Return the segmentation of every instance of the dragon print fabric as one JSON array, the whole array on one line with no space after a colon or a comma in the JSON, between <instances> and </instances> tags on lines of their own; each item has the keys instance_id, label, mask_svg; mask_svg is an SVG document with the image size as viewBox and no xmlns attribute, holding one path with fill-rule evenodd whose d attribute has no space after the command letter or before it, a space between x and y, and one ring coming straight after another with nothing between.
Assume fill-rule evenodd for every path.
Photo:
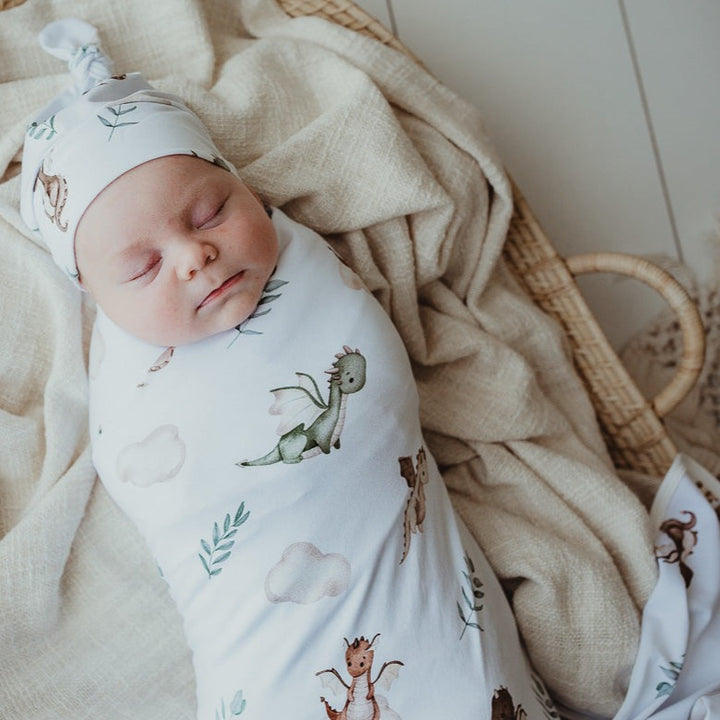
<instances>
[{"instance_id":1,"label":"dragon print fabric","mask_svg":"<svg viewBox=\"0 0 720 720\"><path fill-rule=\"evenodd\" d=\"M516 705L539 718L540 704L506 599L476 543L454 515L445 486L421 433L418 396L406 351L384 310L321 238L275 209L272 216L281 247L278 265L266 288L264 309L253 313L242 326L190 345L165 348L140 343L99 314L91 342L91 429L94 461L104 486L143 533L182 616L197 676L198 717L283 717L429 720L441 717L490 717L497 688L508 688Z\"/></svg>"},{"instance_id":2,"label":"dragon print fabric","mask_svg":"<svg viewBox=\"0 0 720 720\"><path fill-rule=\"evenodd\" d=\"M717 661L717 649L720 644L720 614L707 611L720 605L720 519L716 511L720 490L720 482L701 465L686 455L679 454L660 485L651 509L651 525L655 532L655 552L658 562L658 581L643 611L640 644L625 700L614 720L632 720L639 717L688 718L713 718L720 710L720 665Z\"/></svg>"}]
</instances>

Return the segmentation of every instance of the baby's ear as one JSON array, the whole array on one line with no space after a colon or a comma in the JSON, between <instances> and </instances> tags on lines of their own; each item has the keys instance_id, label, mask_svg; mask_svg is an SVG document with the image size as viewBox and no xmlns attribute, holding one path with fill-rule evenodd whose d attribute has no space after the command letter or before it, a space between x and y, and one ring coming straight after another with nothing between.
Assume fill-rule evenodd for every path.
<instances>
[{"instance_id":1,"label":"baby's ear","mask_svg":"<svg viewBox=\"0 0 720 720\"><path fill-rule=\"evenodd\" d=\"M272 218L272 210L268 203L264 201L254 189L250 186L246 184L246 186L251 193L263 208L268 216Z\"/></svg>"},{"instance_id":2,"label":"baby's ear","mask_svg":"<svg viewBox=\"0 0 720 720\"><path fill-rule=\"evenodd\" d=\"M249 185L246 184L246 186L251 193L260 204L264 206L266 204L265 203L254 188Z\"/></svg>"}]
</instances>

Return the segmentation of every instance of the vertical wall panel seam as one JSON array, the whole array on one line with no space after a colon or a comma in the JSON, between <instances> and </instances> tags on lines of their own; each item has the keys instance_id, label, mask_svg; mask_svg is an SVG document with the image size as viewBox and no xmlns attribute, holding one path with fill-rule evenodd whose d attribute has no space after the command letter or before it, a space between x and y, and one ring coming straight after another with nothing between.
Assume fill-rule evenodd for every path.
<instances>
[{"instance_id":1,"label":"vertical wall panel seam","mask_svg":"<svg viewBox=\"0 0 720 720\"><path fill-rule=\"evenodd\" d=\"M400 37L392 4L392 0L386 0L386 5L387 11L392 33L398 38Z\"/></svg>"},{"instance_id":2,"label":"vertical wall panel seam","mask_svg":"<svg viewBox=\"0 0 720 720\"><path fill-rule=\"evenodd\" d=\"M653 153L668 218L679 262L684 262L683 252L671 199L658 142L654 127L637 54L629 20L624 0L618 0L621 17L631 59L634 73Z\"/></svg>"}]
</instances>

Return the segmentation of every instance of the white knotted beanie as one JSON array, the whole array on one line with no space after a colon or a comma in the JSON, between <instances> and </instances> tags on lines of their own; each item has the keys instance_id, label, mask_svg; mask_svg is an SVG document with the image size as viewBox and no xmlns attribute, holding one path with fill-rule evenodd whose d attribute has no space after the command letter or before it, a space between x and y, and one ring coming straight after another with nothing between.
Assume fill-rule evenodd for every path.
<instances>
[{"instance_id":1,"label":"white knotted beanie","mask_svg":"<svg viewBox=\"0 0 720 720\"><path fill-rule=\"evenodd\" d=\"M21 186L21 214L28 227L39 234L50 250L55 261L77 285L79 278L74 249L75 232L83 214L95 197L116 178L133 168L150 160L171 155L195 155L235 172L231 165L222 158L201 120L176 96L155 90L139 73L112 76L111 61L100 49L97 29L80 19L68 18L50 23L37 37L43 49L68 63L74 84L45 107L28 126L23 155Z\"/></svg>"}]
</instances>

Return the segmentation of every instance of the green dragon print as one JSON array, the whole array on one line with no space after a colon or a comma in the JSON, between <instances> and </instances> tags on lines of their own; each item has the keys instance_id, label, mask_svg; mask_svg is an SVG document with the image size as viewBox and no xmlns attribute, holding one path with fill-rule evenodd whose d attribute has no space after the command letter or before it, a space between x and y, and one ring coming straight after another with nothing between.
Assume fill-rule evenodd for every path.
<instances>
[{"instance_id":1,"label":"green dragon print","mask_svg":"<svg viewBox=\"0 0 720 720\"><path fill-rule=\"evenodd\" d=\"M282 387L271 390L276 399L276 403L273 408L285 401L289 394L293 397L304 396L319 413L307 428L305 422L301 422L282 434L276 446L267 454L254 460L235 463L241 467L268 465L280 462L291 464L323 453L328 455L331 448L340 449L340 437L344 424L346 409L347 396L359 391L364 387L366 379L366 360L360 352L344 345L343 352L336 354L336 360L326 373L330 374L329 383L330 388L327 403L322 398L316 382L312 377L304 373L297 373L299 385Z\"/></svg>"}]
</instances>

